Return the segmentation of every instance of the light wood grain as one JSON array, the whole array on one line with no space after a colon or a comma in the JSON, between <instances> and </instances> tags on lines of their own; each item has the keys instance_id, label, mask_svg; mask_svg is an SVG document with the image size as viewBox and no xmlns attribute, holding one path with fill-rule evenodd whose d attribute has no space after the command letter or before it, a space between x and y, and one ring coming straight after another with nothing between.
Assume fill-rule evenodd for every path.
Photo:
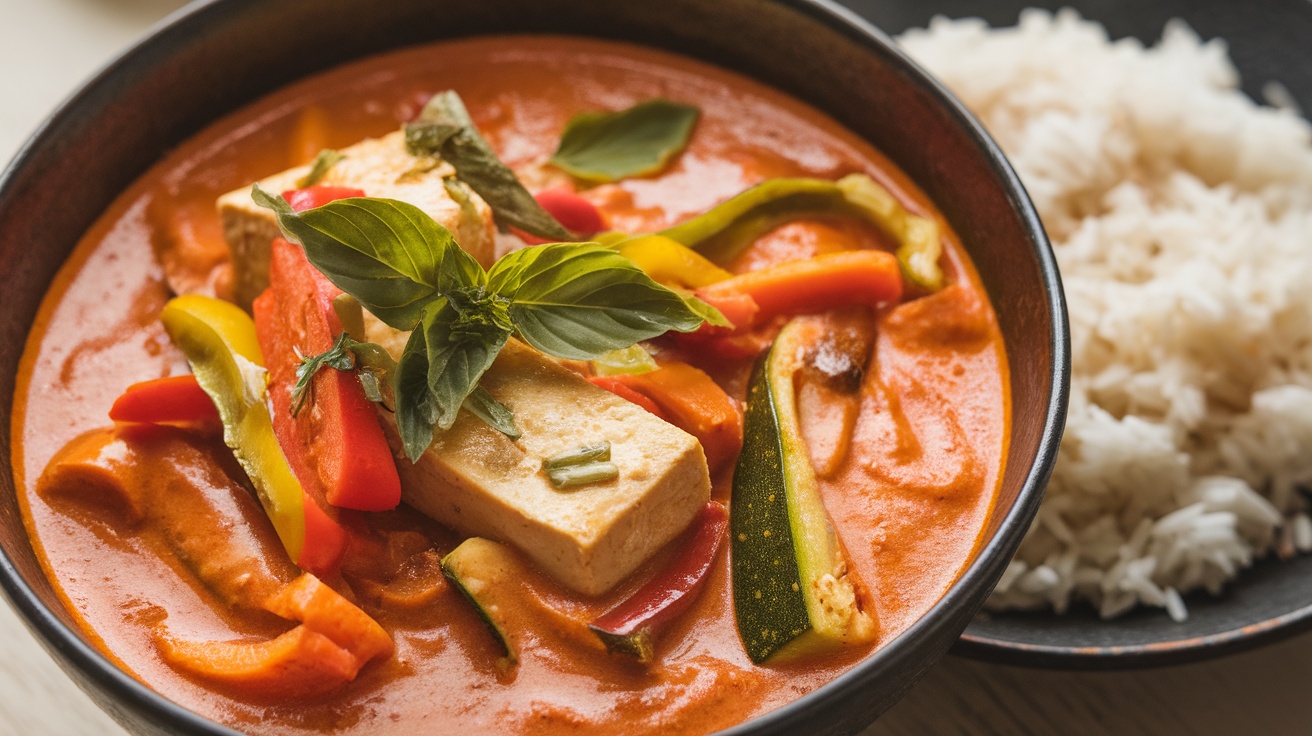
<instances>
[{"instance_id":1,"label":"light wood grain","mask_svg":"<svg viewBox=\"0 0 1312 736\"><path fill-rule=\"evenodd\" d=\"M948 657L863 736L920 736L924 734L1199 734L1312 734L1312 635L1305 635L1261 650L1202 664L1118 673L1079 673L1021 669ZM78 83L179 2L175 0L0 0L0 160L7 160L46 113ZM0 605L0 735L111 736L122 733L54 664L7 607Z\"/></svg>"}]
</instances>

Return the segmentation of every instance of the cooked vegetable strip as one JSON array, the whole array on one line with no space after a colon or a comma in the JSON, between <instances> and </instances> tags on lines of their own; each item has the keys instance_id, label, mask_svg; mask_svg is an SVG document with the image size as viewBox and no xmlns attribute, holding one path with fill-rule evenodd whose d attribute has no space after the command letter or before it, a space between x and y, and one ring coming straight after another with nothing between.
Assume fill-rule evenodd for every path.
<instances>
[{"instance_id":1,"label":"cooked vegetable strip","mask_svg":"<svg viewBox=\"0 0 1312 736\"><path fill-rule=\"evenodd\" d=\"M276 638L265 642L190 642L164 634L156 636L156 644L165 660L174 666L192 674L250 694L270 699L279 699L327 695L353 681L362 667L374 658L390 656L393 646L390 637L373 619L312 575L304 574L269 599L266 607L274 613L302 624Z\"/></svg>"},{"instance_id":2,"label":"cooked vegetable strip","mask_svg":"<svg viewBox=\"0 0 1312 736\"><path fill-rule=\"evenodd\" d=\"M272 245L269 289L254 302L256 333L268 362L270 403L275 414L274 427L289 459L299 455L315 477L301 482L308 492L334 506L365 511L394 509L400 500L401 488L393 457L375 411L356 376L343 370L321 371L302 380L301 356L329 350L343 329L333 305L339 290L311 266L300 249L279 237ZM314 411L297 413L298 404L303 405L307 397L312 397ZM293 390L308 386L298 402Z\"/></svg>"},{"instance_id":3,"label":"cooked vegetable strip","mask_svg":"<svg viewBox=\"0 0 1312 736\"><path fill-rule=\"evenodd\" d=\"M350 653L362 664L377 657L389 657L393 650L393 643L383 628L355 605L311 574L303 574L268 600L265 605L269 611L284 618L301 622L305 627L322 634Z\"/></svg>"},{"instance_id":4,"label":"cooked vegetable strip","mask_svg":"<svg viewBox=\"0 0 1312 736\"><path fill-rule=\"evenodd\" d=\"M574 241L573 235L543 209L519 181L513 171L503 164L480 134L459 96L453 91L448 90L434 95L423 108L418 119L405 127L406 146L414 156L437 156L454 166L458 178L483 198L492 209L497 224L503 227L515 227L532 235L559 241Z\"/></svg>"},{"instance_id":5,"label":"cooked vegetable strip","mask_svg":"<svg viewBox=\"0 0 1312 736\"><path fill-rule=\"evenodd\" d=\"M651 399L631 388L624 383L624 374L604 376L589 376L588 380L595 385L639 406L663 420L668 420L658 406Z\"/></svg>"},{"instance_id":6,"label":"cooked vegetable strip","mask_svg":"<svg viewBox=\"0 0 1312 736\"><path fill-rule=\"evenodd\" d=\"M594 182L612 182L624 178L658 173L685 148L700 112L698 108L658 98L644 101L624 110L606 113L589 112L576 115L569 120L550 162L578 179Z\"/></svg>"},{"instance_id":7,"label":"cooked vegetable strip","mask_svg":"<svg viewBox=\"0 0 1312 736\"><path fill-rule=\"evenodd\" d=\"M508 666L518 662L522 632L514 630L510 624L516 603L513 593L507 591L519 585L521 578L512 553L501 545L486 539L475 537L466 540L441 561L441 570L474 608L489 630L504 656Z\"/></svg>"},{"instance_id":8,"label":"cooked vegetable strip","mask_svg":"<svg viewBox=\"0 0 1312 736\"><path fill-rule=\"evenodd\" d=\"M593 621L589 627L606 645L609 650L633 656L641 663L650 663L653 657L655 638L694 603L705 584L728 525L728 513L720 503L709 502L677 544L679 549L676 559L624 601Z\"/></svg>"},{"instance_id":9,"label":"cooked vegetable strip","mask_svg":"<svg viewBox=\"0 0 1312 736\"><path fill-rule=\"evenodd\" d=\"M733 402L721 387L702 371L684 363L672 363L647 373L612 377L618 382L652 400L660 409L660 416L698 439L705 453L709 469L713 473L734 460L743 444L743 430L742 417Z\"/></svg>"},{"instance_id":10,"label":"cooked vegetable strip","mask_svg":"<svg viewBox=\"0 0 1312 736\"><path fill-rule=\"evenodd\" d=\"M140 382L129 386L110 408L109 416L112 421L139 423L219 424L220 419L214 404L193 375L186 374Z\"/></svg>"},{"instance_id":11,"label":"cooked vegetable strip","mask_svg":"<svg viewBox=\"0 0 1312 736\"><path fill-rule=\"evenodd\" d=\"M200 385L212 399L223 421L224 439L249 477L289 556L295 561L300 558L305 539L305 516L303 491L278 443L266 403L266 374L262 366L263 358L251 319L235 305L199 295L183 295L168 302L161 313L161 320L173 341L185 354Z\"/></svg>"},{"instance_id":12,"label":"cooked vegetable strip","mask_svg":"<svg viewBox=\"0 0 1312 736\"><path fill-rule=\"evenodd\" d=\"M330 694L355 679L361 663L350 653L323 635L303 626L298 626L271 640L260 642L187 641L164 634L156 636L156 647L166 663L193 676L239 691L249 697L263 698L272 701Z\"/></svg>"},{"instance_id":13,"label":"cooked vegetable strip","mask_svg":"<svg viewBox=\"0 0 1312 736\"><path fill-rule=\"evenodd\" d=\"M934 220L909 213L886 189L865 174L851 174L835 182L817 179L785 178L768 180L749 189L704 213L659 234L696 249L717 262L725 263L758 237L785 222L807 214L836 214L860 217L891 235L899 244L896 253L899 265L908 281L920 288L933 291L943 287L943 274L938 264L942 251L941 233Z\"/></svg>"},{"instance_id":14,"label":"cooked vegetable strip","mask_svg":"<svg viewBox=\"0 0 1312 736\"><path fill-rule=\"evenodd\" d=\"M731 278L732 274L726 271L696 251L670 238L659 235L645 235L624 242L616 249L620 254L631 260L648 274L655 281L670 286L689 289L696 289Z\"/></svg>"},{"instance_id":15,"label":"cooked vegetable strip","mask_svg":"<svg viewBox=\"0 0 1312 736\"><path fill-rule=\"evenodd\" d=\"M793 653L870 641L878 632L873 614L863 608L838 540L829 521L799 428L793 385L804 351L815 336L797 319L782 329L769 353L757 365L749 388L744 444L734 476L731 504L732 575L735 613L739 632L750 658L759 664L787 650Z\"/></svg>"},{"instance_id":16,"label":"cooked vegetable strip","mask_svg":"<svg viewBox=\"0 0 1312 736\"><path fill-rule=\"evenodd\" d=\"M585 237L591 236L606 229L606 223L600 211L589 201L565 187L554 187L537 193L534 198L540 206L561 223L566 229Z\"/></svg>"},{"instance_id":17,"label":"cooked vegetable strip","mask_svg":"<svg viewBox=\"0 0 1312 736\"><path fill-rule=\"evenodd\" d=\"M591 362L592 369L598 376L606 376L620 374L643 373L660 367L642 345L635 344L627 348L611 351L595 358Z\"/></svg>"},{"instance_id":18,"label":"cooked vegetable strip","mask_svg":"<svg viewBox=\"0 0 1312 736\"><path fill-rule=\"evenodd\" d=\"M287 201L293 210L300 212L318 207L333 201L350 198L364 197L364 191L358 188L320 185L314 185L299 189L286 191L282 195Z\"/></svg>"},{"instance_id":19,"label":"cooked vegetable strip","mask_svg":"<svg viewBox=\"0 0 1312 736\"><path fill-rule=\"evenodd\" d=\"M828 254L801 261L794 261L758 271L749 272L708 286L700 292L713 302L739 295L749 295L760 310L755 321L763 322L779 315L819 312L836 307L859 306L881 307L898 301L902 294L902 281L897 262L893 256L882 251L862 250Z\"/></svg>"}]
</instances>

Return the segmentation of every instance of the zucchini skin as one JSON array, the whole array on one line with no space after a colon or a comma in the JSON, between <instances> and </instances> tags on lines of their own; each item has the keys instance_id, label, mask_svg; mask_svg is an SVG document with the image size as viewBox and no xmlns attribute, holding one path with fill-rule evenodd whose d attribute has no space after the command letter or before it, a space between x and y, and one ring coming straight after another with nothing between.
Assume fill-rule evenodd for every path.
<instances>
[{"instance_id":1,"label":"zucchini skin","mask_svg":"<svg viewBox=\"0 0 1312 736\"><path fill-rule=\"evenodd\" d=\"M502 550L497 543L482 538L474 537L465 541L441 560L440 565L443 574L472 606L487 626L494 639L500 647L508 666L518 663L518 651L499 617L494 614L494 607L470 582L471 576L479 576L484 591L489 584L496 585L503 567L500 557Z\"/></svg>"},{"instance_id":2,"label":"zucchini skin","mask_svg":"<svg viewBox=\"0 0 1312 736\"><path fill-rule=\"evenodd\" d=\"M750 659L758 665L812 627L805 599L801 593L802 581L796 557L788 511L783 449L773 393L766 375L770 350L757 361L750 384L744 421L744 443L735 472L731 500L730 524L732 584L737 628Z\"/></svg>"},{"instance_id":3,"label":"zucchini skin","mask_svg":"<svg viewBox=\"0 0 1312 736\"><path fill-rule=\"evenodd\" d=\"M756 364L749 387L744 423L744 443L735 472L731 500L731 566L737 627L749 657L757 665L781 654L788 656L872 640L878 633L874 615L863 609L858 591L826 511L796 412L795 378L805 350L815 336L804 318L793 320L781 330L770 350Z\"/></svg>"}]
</instances>

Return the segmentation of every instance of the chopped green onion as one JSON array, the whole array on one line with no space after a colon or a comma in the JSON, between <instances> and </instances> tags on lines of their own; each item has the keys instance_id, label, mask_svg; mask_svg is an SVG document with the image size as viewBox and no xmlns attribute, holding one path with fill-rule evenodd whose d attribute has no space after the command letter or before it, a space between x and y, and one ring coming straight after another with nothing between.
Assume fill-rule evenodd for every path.
<instances>
[{"instance_id":1,"label":"chopped green onion","mask_svg":"<svg viewBox=\"0 0 1312 736\"><path fill-rule=\"evenodd\" d=\"M591 463L553 468L547 471L549 479L559 489L575 487L612 480L618 477L619 473L617 466L611 462L591 462Z\"/></svg>"},{"instance_id":2,"label":"chopped green onion","mask_svg":"<svg viewBox=\"0 0 1312 736\"><path fill-rule=\"evenodd\" d=\"M593 445L580 447L576 449L567 451L543 460L543 468L548 471L591 463L599 461L610 461L610 443L606 441Z\"/></svg>"}]
</instances>

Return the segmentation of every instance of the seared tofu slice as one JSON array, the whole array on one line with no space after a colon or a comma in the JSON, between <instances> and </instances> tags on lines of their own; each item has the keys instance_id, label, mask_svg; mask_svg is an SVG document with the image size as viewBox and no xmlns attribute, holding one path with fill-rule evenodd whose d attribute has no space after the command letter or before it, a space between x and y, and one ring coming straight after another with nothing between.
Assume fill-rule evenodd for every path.
<instances>
[{"instance_id":1,"label":"seared tofu slice","mask_svg":"<svg viewBox=\"0 0 1312 736\"><path fill-rule=\"evenodd\" d=\"M398 462L405 502L463 534L493 538L517 546L551 577L582 594L597 595L611 589L684 529L710 498L710 482L704 453L697 439L639 407L597 387L524 344L510 340L480 384L512 410L523 437L513 442L465 411L415 465L403 456L393 423L387 423ZM553 486L541 469L544 458L606 440L620 477L613 481L562 490Z\"/></svg>"},{"instance_id":2,"label":"seared tofu slice","mask_svg":"<svg viewBox=\"0 0 1312 736\"><path fill-rule=\"evenodd\" d=\"M439 159L414 157L406 150L403 133L398 131L376 139L367 139L340 151L344 158L334 165L318 183L324 185L353 187L363 190L367 196L401 200L417 206L451 231L460 245L486 268L494 261L495 233L491 210L482 199L465 185L457 183L449 188L445 179L454 176L454 168ZM272 212L254 204L250 186L220 196L218 207L233 263L233 291L236 302L246 309L268 284L269 250L272 240L280 234ZM277 194L297 188L297 181L308 173L310 166L301 166L274 175L258 182L267 191Z\"/></svg>"}]
</instances>

